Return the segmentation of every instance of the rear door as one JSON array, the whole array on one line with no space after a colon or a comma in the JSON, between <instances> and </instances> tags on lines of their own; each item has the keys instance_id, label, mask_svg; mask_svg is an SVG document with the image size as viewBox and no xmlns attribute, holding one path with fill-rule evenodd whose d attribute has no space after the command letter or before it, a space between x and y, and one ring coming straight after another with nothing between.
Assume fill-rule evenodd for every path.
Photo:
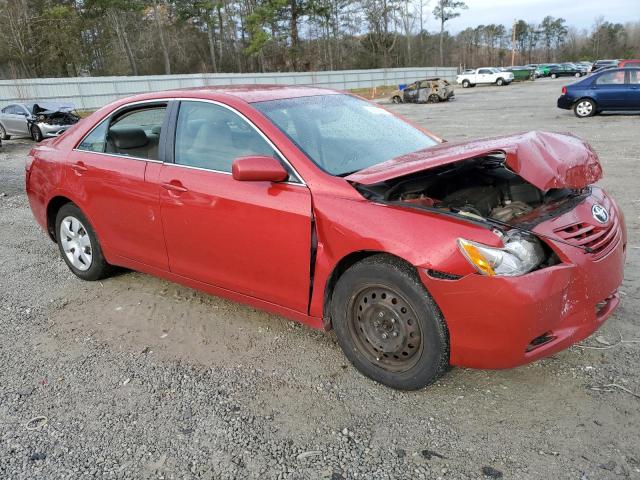
<instances>
[{"instance_id":1,"label":"rear door","mask_svg":"<svg viewBox=\"0 0 640 480\"><path fill-rule=\"evenodd\" d=\"M159 147L167 106L166 101L133 105L125 107L103 121L90 132L71 153L67 175L67 183L78 199L80 206L94 226L107 252L157 268L168 270L168 264L161 222L157 181L147 181L147 168L156 167L158 171L162 162Z\"/></svg>"},{"instance_id":2,"label":"rear door","mask_svg":"<svg viewBox=\"0 0 640 480\"><path fill-rule=\"evenodd\" d=\"M171 271L179 275L306 313L309 299L311 248L311 196L309 190L267 139L247 119L222 103L193 100L181 102L175 126L173 163L165 162L160 172L161 210ZM230 173L233 159L252 154L271 155L280 160L290 172L290 179L282 183L235 181Z\"/></svg>"},{"instance_id":3,"label":"rear door","mask_svg":"<svg viewBox=\"0 0 640 480\"><path fill-rule=\"evenodd\" d=\"M625 70L615 70L603 73L595 79L592 85L596 102L599 108L623 109L628 107L626 98L626 94L629 88L625 83Z\"/></svg>"}]
</instances>

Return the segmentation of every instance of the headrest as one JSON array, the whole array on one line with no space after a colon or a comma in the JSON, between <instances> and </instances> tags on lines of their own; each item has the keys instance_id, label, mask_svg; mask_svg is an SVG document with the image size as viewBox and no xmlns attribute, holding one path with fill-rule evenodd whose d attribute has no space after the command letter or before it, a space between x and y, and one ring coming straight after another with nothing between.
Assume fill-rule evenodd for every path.
<instances>
[{"instance_id":1,"label":"headrest","mask_svg":"<svg viewBox=\"0 0 640 480\"><path fill-rule=\"evenodd\" d=\"M134 127L114 127L109 130L109 137L117 149L131 149L145 147L149 141L143 129Z\"/></svg>"}]
</instances>

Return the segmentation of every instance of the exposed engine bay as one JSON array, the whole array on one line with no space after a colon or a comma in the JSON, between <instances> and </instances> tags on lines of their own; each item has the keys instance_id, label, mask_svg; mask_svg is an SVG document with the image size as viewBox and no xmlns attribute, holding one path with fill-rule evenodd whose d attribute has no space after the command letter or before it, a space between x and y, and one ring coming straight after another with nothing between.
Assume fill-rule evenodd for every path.
<instances>
[{"instance_id":1,"label":"exposed engine bay","mask_svg":"<svg viewBox=\"0 0 640 480\"><path fill-rule=\"evenodd\" d=\"M46 104L34 104L32 108L34 123L42 123L50 125L58 125L63 126L72 125L76 123L80 120L80 116L74 112L74 107L70 105Z\"/></svg>"},{"instance_id":2,"label":"exposed engine bay","mask_svg":"<svg viewBox=\"0 0 640 480\"><path fill-rule=\"evenodd\" d=\"M480 158L469 159L373 185L355 187L366 197L375 200L447 210L468 216L507 222L528 217L535 209L553 210L566 200L581 195L582 190L562 189L554 189L544 192L526 181L507 167L504 162L504 155L498 153Z\"/></svg>"}]
</instances>

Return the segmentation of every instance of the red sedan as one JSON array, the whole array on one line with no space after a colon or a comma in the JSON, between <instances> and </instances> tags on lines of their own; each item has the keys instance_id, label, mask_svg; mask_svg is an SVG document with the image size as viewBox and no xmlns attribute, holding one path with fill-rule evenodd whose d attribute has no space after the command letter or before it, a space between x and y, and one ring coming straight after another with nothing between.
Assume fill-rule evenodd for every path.
<instances>
[{"instance_id":1,"label":"red sedan","mask_svg":"<svg viewBox=\"0 0 640 480\"><path fill-rule=\"evenodd\" d=\"M35 218L55 242L71 271L84 280L98 280L119 266L145 272L289 317L315 328L335 329L341 348L357 369L378 382L400 389L416 389L431 383L451 365L481 368L509 368L551 355L592 334L617 307L625 257L626 235L622 211L602 189L593 185L603 174L595 152L581 140L570 135L536 132L461 143L448 143L378 106L354 96L324 89L301 87L254 86L169 91L136 96L110 104L77 124L60 137L34 147L26 166L26 189Z\"/></svg>"}]
</instances>

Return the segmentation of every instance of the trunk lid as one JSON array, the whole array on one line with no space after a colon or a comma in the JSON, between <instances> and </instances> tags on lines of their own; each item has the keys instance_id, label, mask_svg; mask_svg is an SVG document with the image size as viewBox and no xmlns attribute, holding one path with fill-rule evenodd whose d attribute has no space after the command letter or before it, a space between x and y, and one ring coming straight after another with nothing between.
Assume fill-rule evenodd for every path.
<instances>
[{"instance_id":1,"label":"trunk lid","mask_svg":"<svg viewBox=\"0 0 640 480\"><path fill-rule=\"evenodd\" d=\"M371 185L436 167L495 153L503 153L505 157L505 164L522 178L544 192L556 188L565 188L580 189L599 180L602 176L602 170L598 157L588 144L576 136L568 134L538 131L488 138L463 142L445 143L398 157L359 171L345 177L348 182L364 185Z\"/></svg>"}]
</instances>

